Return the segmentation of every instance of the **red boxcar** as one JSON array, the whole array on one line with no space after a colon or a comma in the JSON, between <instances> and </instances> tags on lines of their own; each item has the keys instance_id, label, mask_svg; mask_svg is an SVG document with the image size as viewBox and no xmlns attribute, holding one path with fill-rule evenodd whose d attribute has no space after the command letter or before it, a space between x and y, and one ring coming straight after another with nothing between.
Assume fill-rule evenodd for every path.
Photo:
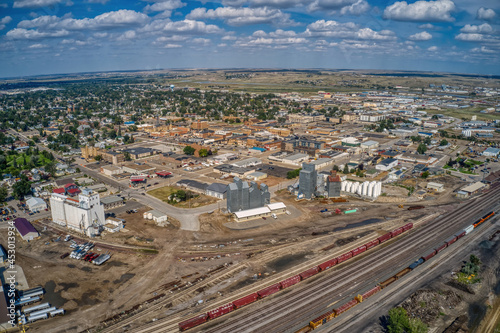
<instances>
[{"instance_id":1,"label":"red boxcar","mask_svg":"<svg viewBox=\"0 0 500 333\"><path fill-rule=\"evenodd\" d=\"M279 283L272 285L257 292L260 298L263 298L275 293L279 291L281 287L281 284Z\"/></svg>"},{"instance_id":2,"label":"red boxcar","mask_svg":"<svg viewBox=\"0 0 500 333\"><path fill-rule=\"evenodd\" d=\"M432 250L431 252L426 255L422 256L421 258L425 260L426 261L430 259L431 258L436 255L437 251L436 253L436 250Z\"/></svg>"},{"instance_id":3,"label":"red boxcar","mask_svg":"<svg viewBox=\"0 0 500 333\"><path fill-rule=\"evenodd\" d=\"M295 275L280 282L282 289L284 289L293 285L301 281L301 277L299 275Z\"/></svg>"},{"instance_id":4,"label":"red boxcar","mask_svg":"<svg viewBox=\"0 0 500 333\"><path fill-rule=\"evenodd\" d=\"M358 303L357 300L351 300L351 301L343 305L338 308L333 310L336 314L337 316L348 310L353 307Z\"/></svg>"},{"instance_id":5,"label":"red boxcar","mask_svg":"<svg viewBox=\"0 0 500 333\"><path fill-rule=\"evenodd\" d=\"M391 239L392 235L390 232L378 238L379 242L382 243L390 239Z\"/></svg>"},{"instance_id":6,"label":"red boxcar","mask_svg":"<svg viewBox=\"0 0 500 333\"><path fill-rule=\"evenodd\" d=\"M456 242L457 238L458 237L454 236L452 237L446 241L447 245L449 246L455 242Z\"/></svg>"},{"instance_id":7,"label":"red boxcar","mask_svg":"<svg viewBox=\"0 0 500 333\"><path fill-rule=\"evenodd\" d=\"M362 246L361 246L351 251L352 255L353 258L355 256L366 251L366 246L364 245Z\"/></svg>"},{"instance_id":8,"label":"red boxcar","mask_svg":"<svg viewBox=\"0 0 500 333\"><path fill-rule=\"evenodd\" d=\"M402 228L398 228L392 231L391 233L391 237L394 237L399 235L403 232L403 228L401 227Z\"/></svg>"},{"instance_id":9,"label":"red boxcar","mask_svg":"<svg viewBox=\"0 0 500 333\"><path fill-rule=\"evenodd\" d=\"M208 316L212 319L216 318L233 311L234 310L234 306L233 303L229 303L227 304L222 306L216 309L208 311Z\"/></svg>"},{"instance_id":10,"label":"red boxcar","mask_svg":"<svg viewBox=\"0 0 500 333\"><path fill-rule=\"evenodd\" d=\"M379 244L379 239L375 239L365 244L367 250L368 250L373 247Z\"/></svg>"},{"instance_id":11,"label":"red boxcar","mask_svg":"<svg viewBox=\"0 0 500 333\"><path fill-rule=\"evenodd\" d=\"M236 310L244 306L254 302L257 300L258 296L257 292L243 297L234 301L233 304Z\"/></svg>"},{"instance_id":12,"label":"red boxcar","mask_svg":"<svg viewBox=\"0 0 500 333\"><path fill-rule=\"evenodd\" d=\"M362 295L363 299L366 299L370 297L381 290L380 286L377 286L369 290L363 294Z\"/></svg>"},{"instance_id":13,"label":"red boxcar","mask_svg":"<svg viewBox=\"0 0 500 333\"><path fill-rule=\"evenodd\" d=\"M447 243L443 243L442 245L435 249L436 250L436 254L440 252L446 248L447 247Z\"/></svg>"},{"instance_id":14,"label":"red boxcar","mask_svg":"<svg viewBox=\"0 0 500 333\"><path fill-rule=\"evenodd\" d=\"M455 235L457 238L457 240L461 238L467 234L465 233L467 232L463 231L462 232Z\"/></svg>"},{"instance_id":15,"label":"red boxcar","mask_svg":"<svg viewBox=\"0 0 500 333\"><path fill-rule=\"evenodd\" d=\"M321 271L323 271L332 267L337 264L337 258L336 258L329 260L323 263L318 266L319 267Z\"/></svg>"},{"instance_id":16,"label":"red boxcar","mask_svg":"<svg viewBox=\"0 0 500 333\"><path fill-rule=\"evenodd\" d=\"M301 273L300 274L301 279L304 280L318 273L319 271L318 265L314 267L309 269Z\"/></svg>"},{"instance_id":17,"label":"red boxcar","mask_svg":"<svg viewBox=\"0 0 500 333\"><path fill-rule=\"evenodd\" d=\"M182 322L178 324L179 326L180 331L184 331L191 328L199 325L206 322L208 318L208 315L206 314L202 314L200 315Z\"/></svg>"},{"instance_id":18,"label":"red boxcar","mask_svg":"<svg viewBox=\"0 0 500 333\"><path fill-rule=\"evenodd\" d=\"M339 264L351 258L352 258L352 252L348 252L348 253L343 254L338 257L337 258L337 264Z\"/></svg>"},{"instance_id":19,"label":"red boxcar","mask_svg":"<svg viewBox=\"0 0 500 333\"><path fill-rule=\"evenodd\" d=\"M405 231L409 230L413 228L413 222L412 224L411 222L407 224L402 227L403 229L403 231Z\"/></svg>"}]
</instances>

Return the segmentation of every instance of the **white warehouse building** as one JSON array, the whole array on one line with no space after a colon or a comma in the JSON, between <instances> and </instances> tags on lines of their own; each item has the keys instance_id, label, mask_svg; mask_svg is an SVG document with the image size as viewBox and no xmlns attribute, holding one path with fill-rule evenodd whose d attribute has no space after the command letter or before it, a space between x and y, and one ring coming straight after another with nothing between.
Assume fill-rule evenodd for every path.
<instances>
[{"instance_id":1,"label":"white warehouse building","mask_svg":"<svg viewBox=\"0 0 500 333\"><path fill-rule=\"evenodd\" d=\"M91 237L98 235L105 223L104 207L100 202L99 193L94 193L89 189L83 189L77 200L60 194L53 193L50 199L51 209L53 222Z\"/></svg>"}]
</instances>

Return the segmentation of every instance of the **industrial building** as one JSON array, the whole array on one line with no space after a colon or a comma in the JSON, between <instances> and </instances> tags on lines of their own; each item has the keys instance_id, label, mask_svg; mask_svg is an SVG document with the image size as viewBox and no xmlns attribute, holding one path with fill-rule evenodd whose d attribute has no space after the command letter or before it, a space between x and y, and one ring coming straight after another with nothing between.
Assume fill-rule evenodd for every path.
<instances>
[{"instance_id":1,"label":"industrial building","mask_svg":"<svg viewBox=\"0 0 500 333\"><path fill-rule=\"evenodd\" d=\"M340 197L341 189L342 182L340 176L334 174L332 175L327 177L327 181L326 186L327 194L329 198L336 197Z\"/></svg>"},{"instance_id":2,"label":"industrial building","mask_svg":"<svg viewBox=\"0 0 500 333\"><path fill-rule=\"evenodd\" d=\"M31 212L39 211L43 210L47 208L47 204L46 203L43 199L39 198L32 197L26 201L26 204Z\"/></svg>"},{"instance_id":3,"label":"industrial building","mask_svg":"<svg viewBox=\"0 0 500 333\"><path fill-rule=\"evenodd\" d=\"M316 189L317 183L317 173L316 168L314 164L302 163L302 169L299 174L299 196L303 196L306 199L311 199Z\"/></svg>"},{"instance_id":4,"label":"industrial building","mask_svg":"<svg viewBox=\"0 0 500 333\"><path fill-rule=\"evenodd\" d=\"M84 234L91 237L98 235L105 223L104 207L100 200L99 194L89 189L83 189L77 200L63 195L53 193L50 200L53 222Z\"/></svg>"},{"instance_id":5,"label":"industrial building","mask_svg":"<svg viewBox=\"0 0 500 333\"><path fill-rule=\"evenodd\" d=\"M282 202L268 204L263 207L256 208L234 212L234 217L237 222L241 222L258 218L263 217L267 217L284 213L286 212L286 205Z\"/></svg>"},{"instance_id":6,"label":"industrial building","mask_svg":"<svg viewBox=\"0 0 500 333\"><path fill-rule=\"evenodd\" d=\"M227 197L227 210L232 213L255 208L263 207L270 202L270 193L266 184L260 184L260 189L256 182L247 183L249 182L244 182L239 178L235 176L234 182L228 185L226 197Z\"/></svg>"},{"instance_id":7,"label":"industrial building","mask_svg":"<svg viewBox=\"0 0 500 333\"><path fill-rule=\"evenodd\" d=\"M206 189L206 190L205 194L219 199L225 199L228 185L220 183L211 183Z\"/></svg>"},{"instance_id":8,"label":"industrial building","mask_svg":"<svg viewBox=\"0 0 500 333\"><path fill-rule=\"evenodd\" d=\"M377 170L388 171L397 166L398 164L398 160L393 158L389 158L385 159L375 166L375 167Z\"/></svg>"},{"instance_id":9,"label":"industrial building","mask_svg":"<svg viewBox=\"0 0 500 333\"><path fill-rule=\"evenodd\" d=\"M341 191L347 194L356 194L362 197L376 199L381 193L382 182L373 181L371 182L366 181L362 183L356 182L347 181L343 181L341 187Z\"/></svg>"},{"instance_id":10,"label":"industrial building","mask_svg":"<svg viewBox=\"0 0 500 333\"><path fill-rule=\"evenodd\" d=\"M164 213L157 210L149 210L151 211L144 212L143 217L145 219L153 220L157 225L163 225L168 220L168 216Z\"/></svg>"},{"instance_id":11,"label":"industrial building","mask_svg":"<svg viewBox=\"0 0 500 333\"><path fill-rule=\"evenodd\" d=\"M21 237L26 241L30 241L40 236L38 232L28 220L24 218L16 218L14 221L14 226L18 232Z\"/></svg>"},{"instance_id":12,"label":"industrial building","mask_svg":"<svg viewBox=\"0 0 500 333\"><path fill-rule=\"evenodd\" d=\"M108 196L101 199L101 203L103 204L105 210L111 209L125 205L124 204L124 198L114 195L110 195L112 196Z\"/></svg>"}]
</instances>

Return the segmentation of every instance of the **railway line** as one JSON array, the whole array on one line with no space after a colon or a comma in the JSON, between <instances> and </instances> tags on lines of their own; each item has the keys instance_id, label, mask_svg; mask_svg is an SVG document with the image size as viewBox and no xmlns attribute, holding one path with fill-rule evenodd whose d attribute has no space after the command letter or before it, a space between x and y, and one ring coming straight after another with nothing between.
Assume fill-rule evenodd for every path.
<instances>
[{"instance_id":1,"label":"railway line","mask_svg":"<svg viewBox=\"0 0 500 333\"><path fill-rule=\"evenodd\" d=\"M435 223L429 224L420 230L415 230L410 234L397 241L398 248L412 246L416 241L421 240L417 251L424 251L426 246L432 246L432 242L439 238L438 234L449 228L449 224L453 224L459 218L467 219L479 214L481 210L486 208L494 202L498 202L500 187L494 187L487 195L488 199L484 195L467 203L440 219ZM335 295L348 293L351 289L342 288L346 283L331 290L325 295L324 290L325 286L330 285L348 277L352 277L353 272L363 270L366 265L366 255L361 261L358 257L355 262L351 261L347 267L330 271L325 274L331 276L333 272L337 273L332 277L327 277L322 274L304 284L287 291L288 295L293 294L293 301L289 298L283 303L287 303L286 309L291 309L319 302L317 298L308 303L304 301L304 297L317 297L326 300L326 305L331 304ZM259 317L265 317L269 310L266 305L270 300L268 299L258 305L266 310L253 310L252 306L245 310L241 310L230 316L222 317L202 327L204 331L215 332L245 332L245 326L255 328L256 323L261 324L265 321L266 329L273 327L277 332L286 331L287 328L282 325L269 314L267 319L258 320ZM179 313L139 327L134 331L139 333L166 332L178 332L177 323L187 317L179 318L183 314ZM401 260L396 256L390 256L390 252L396 251L393 246L383 245L377 251L372 251L368 257L370 261L381 260L389 255L391 260L385 266L391 266ZM150 318L162 308L167 301L147 309L144 314L121 321L116 329L105 329L104 332L114 332L127 325L142 318ZM279 312L288 312L279 306L285 306L286 304L277 303L280 294L272 299L273 307L281 310ZM318 313L317 309L304 312L303 320L310 320ZM245 318L252 318L239 322L236 326L234 322L226 323L231 320L241 318L241 312L245 312ZM366 275L362 279L375 281L376 272ZM434 237L427 237L425 244L421 238L422 234L434 235ZM315 286L313 290L309 288L311 281L321 286ZM384 264L375 266L381 270L385 269ZM215 324L215 330L209 328ZM321 293L325 297L319 297ZM183 311L184 314L191 311ZM217 303L223 304L219 300Z\"/></svg>"},{"instance_id":2,"label":"railway line","mask_svg":"<svg viewBox=\"0 0 500 333\"><path fill-rule=\"evenodd\" d=\"M486 210L498 206L500 190L497 186L487 194L486 199L484 195L467 203L455 211L433 223L411 233L396 243L396 249L390 246L384 248L368 257L371 262L376 262L384 258L390 258L368 268L364 259L355 262L341 271L337 270L338 274L333 275L329 273L315 279L314 287L300 286L288 293L285 300L280 300L279 296L270 304L260 304L260 308L243 315L237 314L230 320L217 320L205 326L203 332L251 332L261 327L273 332L286 332L285 326L290 327L290 321L282 318L293 313L294 322L306 321L314 317L314 313L318 314L317 303L332 303L334 297L340 293L348 293L354 288L360 288L357 284L353 287L345 288L354 280L358 280L362 276L364 281L373 280L376 275L375 267L382 272L388 267L392 267L397 264L402 265L414 259L416 253L420 253L435 245L435 242L443 238L442 233L447 235L457 231ZM405 253L405 257L401 259L401 254L391 255L391 252L396 252L399 248L408 249ZM314 310L306 310L311 305L316 306ZM215 325L214 329L206 328ZM463 221L457 223L457 219ZM349 280L345 280L349 276Z\"/></svg>"},{"instance_id":3,"label":"railway line","mask_svg":"<svg viewBox=\"0 0 500 333\"><path fill-rule=\"evenodd\" d=\"M154 316L154 314L163 309L174 299L178 300L186 297L195 290L210 283L214 283L218 280L223 280L224 276L233 275L235 271L224 271L223 276L218 278L208 279L188 289L184 290L180 293L170 295L138 313L134 314L127 318L119 321L108 326L102 331L107 333L120 332L129 325L135 322ZM289 243L280 245L255 257L260 261L265 261L275 258L278 252L290 247L296 247L296 243ZM178 318L164 318L157 320L153 323L143 325L141 332L155 332L154 329L150 331L146 328L153 325L153 328L159 327L163 324L168 325L172 324L176 329L177 323L184 312L177 314ZM332 234L313 238L305 241L306 243L317 242L321 242L323 239L332 238ZM252 285L231 297L236 299L238 295L244 295L250 292L249 290L254 289L256 290L260 288ZM273 277L265 280L267 286L283 279L282 277ZM347 230L337 233L337 237L352 232ZM381 225L388 226L395 223L395 219L384 223ZM312 261L318 264L325 261L325 257ZM307 267L311 265L311 261L299 265L300 266ZM371 225L363 228L357 229L357 231L362 231L371 228ZM334 253L328 256L328 258L338 255ZM290 272L287 277L296 274ZM218 300L216 304L224 304ZM357 242L362 244L362 240ZM244 268L248 267L246 264ZM187 313L190 311L184 311Z\"/></svg>"}]
</instances>

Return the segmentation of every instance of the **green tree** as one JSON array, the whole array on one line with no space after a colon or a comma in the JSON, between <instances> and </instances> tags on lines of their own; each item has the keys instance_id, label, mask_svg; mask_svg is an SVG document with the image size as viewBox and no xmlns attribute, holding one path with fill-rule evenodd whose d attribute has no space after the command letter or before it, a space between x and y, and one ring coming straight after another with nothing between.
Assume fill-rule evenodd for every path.
<instances>
[{"instance_id":1,"label":"green tree","mask_svg":"<svg viewBox=\"0 0 500 333\"><path fill-rule=\"evenodd\" d=\"M298 177L302 168L298 168L300 169L291 170L287 172L287 179L292 179Z\"/></svg>"},{"instance_id":2,"label":"green tree","mask_svg":"<svg viewBox=\"0 0 500 333\"><path fill-rule=\"evenodd\" d=\"M27 195L31 193L31 187L29 182L25 176L24 176L17 182L12 186L13 190L13 194L16 199L21 200L23 199L25 195Z\"/></svg>"},{"instance_id":3,"label":"green tree","mask_svg":"<svg viewBox=\"0 0 500 333\"><path fill-rule=\"evenodd\" d=\"M207 157L208 155L208 150L203 148L199 150L199 156L202 157Z\"/></svg>"},{"instance_id":4,"label":"green tree","mask_svg":"<svg viewBox=\"0 0 500 333\"><path fill-rule=\"evenodd\" d=\"M406 333L407 331L406 330L409 325L409 321L408 319L406 310L400 307L398 307L389 310L389 317L388 324L387 328L389 333Z\"/></svg>"},{"instance_id":5,"label":"green tree","mask_svg":"<svg viewBox=\"0 0 500 333\"><path fill-rule=\"evenodd\" d=\"M5 202L5 201L8 196L8 188L4 185L0 187L0 202Z\"/></svg>"},{"instance_id":6,"label":"green tree","mask_svg":"<svg viewBox=\"0 0 500 333\"><path fill-rule=\"evenodd\" d=\"M476 256L472 254L470 256L470 261L473 265L480 266L482 264L479 258Z\"/></svg>"},{"instance_id":7,"label":"green tree","mask_svg":"<svg viewBox=\"0 0 500 333\"><path fill-rule=\"evenodd\" d=\"M97 161L101 161L102 159L102 155L97 155L93 158Z\"/></svg>"},{"instance_id":8,"label":"green tree","mask_svg":"<svg viewBox=\"0 0 500 333\"><path fill-rule=\"evenodd\" d=\"M448 141L444 139L440 141L440 146L444 146L448 145Z\"/></svg>"},{"instance_id":9,"label":"green tree","mask_svg":"<svg viewBox=\"0 0 500 333\"><path fill-rule=\"evenodd\" d=\"M417 148L417 152L420 154L424 154L427 150L427 146L423 143L421 143Z\"/></svg>"},{"instance_id":10,"label":"green tree","mask_svg":"<svg viewBox=\"0 0 500 333\"><path fill-rule=\"evenodd\" d=\"M183 150L184 154L189 155L193 155L195 151L195 148L194 148L190 146L185 146Z\"/></svg>"},{"instance_id":11,"label":"green tree","mask_svg":"<svg viewBox=\"0 0 500 333\"><path fill-rule=\"evenodd\" d=\"M344 174L348 174L349 172L349 168L347 164L344 166L343 172Z\"/></svg>"},{"instance_id":12,"label":"green tree","mask_svg":"<svg viewBox=\"0 0 500 333\"><path fill-rule=\"evenodd\" d=\"M421 177L425 179L429 177L430 173L427 171L426 171L422 173Z\"/></svg>"},{"instance_id":13,"label":"green tree","mask_svg":"<svg viewBox=\"0 0 500 333\"><path fill-rule=\"evenodd\" d=\"M123 153L124 155L125 161L130 161L132 160L131 156L129 152L125 152Z\"/></svg>"},{"instance_id":14,"label":"green tree","mask_svg":"<svg viewBox=\"0 0 500 333\"><path fill-rule=\"evenodd\" d=\"M56 169L55 162L52 161L45 165L45 171L51 175L53 178L56 172Z\"/></svg>"}]
</instances>

